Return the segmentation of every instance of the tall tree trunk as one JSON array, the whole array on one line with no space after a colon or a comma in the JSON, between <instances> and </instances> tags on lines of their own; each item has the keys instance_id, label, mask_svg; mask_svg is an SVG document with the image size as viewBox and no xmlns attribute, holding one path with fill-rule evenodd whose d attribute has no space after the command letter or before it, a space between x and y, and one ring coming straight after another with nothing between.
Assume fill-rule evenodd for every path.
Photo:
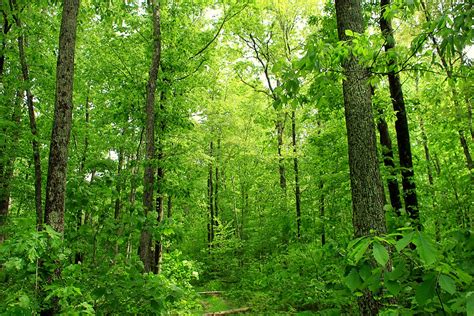
<instances>
[{"instance_id":1,"label":"tall tree trunk","mask_svg":"<svg viewBox=\"0 0 474 316\"><path fill-rule=\"evenodd\" d=\"M416 188L412 158L409 130L404 98L401 82L399 76L395 71L397 64L394 58L390 58L388 62L388 77L391 97L394 111L396 112L396 118L395 127L397 136L397 140L402 180L403 193L405 204L405 208L415 227L422 228L419 219L418 200L417 199ZM381 10L380 27L385 40L385 49L387 52L395 47L395 41L391 21L384 16L387 8L390 4L390 0L381 0Z\"/></svg>"},{"instance_id":2,"label":"tall tree trunk","mask_svg":"<svg viewBox=\"0 0 474 316\"><path fill-rule=\"evenodd\" d=\"M385 214L383 208L384 200L383 189L377 156L377 150L375 132L372 110L371 93L368 81L368 72L358 61L356 57L351 53L343 63L345 79L343 81L343 89L348 146L353 210L353 220L354 232L356 237L371 235L374 231L377 235L386 232ZM360 0L335 0L339 40L350 41L350 37L345 34L347 30L360 33L365 32ZM381 304L374 299L370 291L366 291L359 301L360 312L364 315L377 315Z\"/></svg>"},{"instance_id":3,"label":"tall tree trunk","mask_svg":"<svg viewBox=\"0 0 474 316\"><path fill-rule=\"evenodd\" d=\"M294 158L293 159L294 166L295 186L295 206L296 212L297 234L297 238L300 239L301 235L301 196L300 192L299 173L299 169L297 153L296 130L296 111L292 110L291 116L292 126L292 142Z\"/></svg>"},{"instance_id":4,"label":"tall tree trunk","mask_svg":"<svg viewBox=\"0 0 474 316\"><path fill-rule=\"evenodd\" d=\"M214 224L216 228L218 226L219 212L219 205L218 201L219 189L219 182L220 178L219 167L219 161L221 146L221 138L220 134L218 140L217 144L217 148L215 158L216 156L215 162L216 160L215 167L215 173L214 194L214 215L215 219Z\"/></svg>"},{"instance_id":5,"label":"tall tree trunk","mask_svg":"<svg viewBox=\"0 0 474 316\"><path fill-rule=\"evenodd\" d=\"M31 132L33 136L32 145L35 179L35 198L36 220L36 226L37 230L41 230L43 221L42 202L42 177L40 153L38 141L38 134L34 109L33 95L30 88L29 70L24 49L26 39L24 35L19 35L17 39L18 44L20 64L24 83L26 87L27 105L29 117L29 123ZM17 28L21 31L22 25L19 16L15 17ZM16 0L12 0L13 7L17 10Z\"/></svg>"},{"instance_id":6,"label":"tall tree trunk","mask_svg":"<svg viewBox=\"0 0 474 316\"><path fill-rule=\"evenodd\" d=\"M160 7L156 0L151 0L152 17L153 27L153 49L152 60L149 71L149 77L146 89L146 129L145 133L146 145L145 170L144 175L144 190L143 201L145 216L149 213L153 211L154 171L153 163L155 156L155 148L154 144L155 138L154 132L155 116L155 109L154 109L156 85L161 55L161 40L160 17ZM145 272L149 272L151 269L152 255L151 246L151 233L146 224L141 232L140 245L140 257L144 264Z\"/></svg>"},{"instance_id":7,"label":"tall tree trunk","mask_svg":"<svg viewBox=\"0 0 474 316\"><path fill-rule=\"evenodd\" d=\"M77 19L79 7L79 0L63 0L63 6L62 17L59 40L59 50L57 62L56 79L56 95L54 117L50 148L46 193L45 214L45 218L44 222L60 233L64 233L64 219L66 180L68 153L68 147L72 122L74 65Z\"/></svg>"}]
</instances>

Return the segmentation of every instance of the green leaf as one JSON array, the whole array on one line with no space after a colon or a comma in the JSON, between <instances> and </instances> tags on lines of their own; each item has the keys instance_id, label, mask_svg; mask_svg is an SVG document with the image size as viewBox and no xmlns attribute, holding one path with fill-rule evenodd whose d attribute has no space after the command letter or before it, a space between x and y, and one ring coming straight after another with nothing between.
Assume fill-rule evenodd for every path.
<instances>
[{"instance_id":1,"label":"green leaf","mask_svg":"<svg viewBox=\"0 0 474 316\"><path fill-rule=\"evenodd\" d=\"M385 286L390 293L394 295L398 295L402 288L398 281L388 280L387 280L384 282Z\"/></svg>"},{"instance_id":2,"label":"green leaf","mask_svg":"<svg viewBox=\"0 0 474 316\"><path fill-rule=\"evenodd\" d=\"M420 283L416 289L415 299L419 305L425 305L428 300L432 298L435 294L436 279L434 275L431 274L426 276L424 281L421 284Z\"/></svg>"},{"instance_id":3,"label":"green leaf","mask_svg":"<svg viewBox=\"0 0 474 316\"><path fill-rule=\"evenodd\" d=\"M356 269L357 268L352 268L350 272L345 278L345 282L348 287L353 291L359 288L361 288L360 287L362 283L359 275Z\"/></svg>"},{"instance_id":4,"label":"green leaf","mask_svg":"<svg viewBox=\"0 0 474 316\"><path fill-rule=\"evenodd\" d=\"M385 266L388 261L389 257L389 255L387 249L377 241L373 243L373 255L375 259L381 266Z\"/></svg>"},{"instance_id":5,"label":"green leaf","mask_svg":"<svg viewBox=\"0 0 474 316\"><path fill-rule=\"evenodd\" d=\"M424 264L429 265L433 264L436 260L437 254L437 250L434 246L432 241L423 233L422 232L418 232L418 236L414 239L414 242L417 247L417 251L421 259Z\"/></svg>"},{"instance_id":6,"label":"green leaf","mask_svg":"<svg viewBox=\"0 0 474 316\"><path fill-rule=\"evenodd\" d=\"M353 37L354 35L353 31L349 29L345 30L345 35L348 36Z\"/></svg>"},{"instance_id":7,"label":"green leaf","mask_svg":"<svg viewBox=\"0 0 474 316\"><path fill-rule=\"evenodd\" d=\"M442 274L443 275L440 275L438 282L439 284L442 289L450 294L454 294L456 292L456 288L455 281L450 277L446 275Z\"/></svg>"},{"instance_id":8,"label":"green leaf","mask_svg":"<svg viewBox=\"0 0 474 316\"><path fill-rule=\"evenodd\" d=\"M351 253L351 256L354 260L357 264L364 255L371 242L372 241L368 238L363 238L365 239L360 240L360 242L356 243Z\"/></svg>"},{"instance_id":9,"label":"green leaf","mask_svg":"<svg viewBox=\"0 0 474 316\"><path fill-rule=\"evenodd\" d=\"M398 252L399 252L409 245L412 241L414 233L415 232L411 232L407 234L403 236L403 238L397 241L395 247L397 251Z\"/></svg>"}]
</instances>

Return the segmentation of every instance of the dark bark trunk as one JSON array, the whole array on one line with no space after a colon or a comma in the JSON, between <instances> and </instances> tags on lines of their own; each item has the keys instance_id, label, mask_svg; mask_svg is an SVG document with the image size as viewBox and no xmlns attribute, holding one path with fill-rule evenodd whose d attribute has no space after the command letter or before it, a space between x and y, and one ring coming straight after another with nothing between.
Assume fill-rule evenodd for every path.
<instances>
[{"instance_id":1,"label":"dark bark trunk","mask_svg":"<svg viewBox=\"0 0 474 316\"><path fill-rule=\"evenodd\" d=\"M343 89L348 146L353 210L353 222L355 237L365 236L373 234L382 234L386 232L385 216L383 208L384 200L383 189L377 156L377 150L370 89L368 82L368 72L358 61L355 55L351 54L343 63L345 79L343 83ZM350 37L346 36L346 30L361 33L365 32L360 0L335 0L339 40L350 41ZM377 315L381 304L374 299L370 291L366 291L359 301L360 312L364 315Z\"/></svg>"},{"instance_id":2,"label":"dark bark trunk","mask_svg":"<svg viewBox=\"0 0 474 316\"><path fill-rule=\"evenodd\" d=\"M377 127L379 132L380 138L380 142L382 149L382 153L384 165L387 169L389 173L389 176L387 180L387 184L389 192L390 202L392 207L395 211L398 216L401 216L402 203L400 198L400 194L397 177L397 173L394 160L391 138L389 132L387 123L383 117L383 111L379 110L380 117L378 120Z\"/></svg>"},{"instance_id":3,"label":"dark bark trunk","mask_svg":"<svg viewBox=\"0 0 474 316\"><path fill-rule=\"evenodd\" d=\"M8 20L8 16L6 11L2 8L1 10L3 19L2 28L3 35L0 54L0 82L3 82L3 77L5 61L5 54L4 54L7 44L7 34L9 31L11 27L11 25Z\"/></svg>"},{"instance_id":4,"label":"dark bark trunk","mask_svg":"<svg viewBox=\"0 0 474 316\"><path fill-rule=\"evenodd\" d=\"M161 55L161 40L160 17L160 11L159 2L157 3L153 0L151 0L152 17L153 27L153 50L152 59L149 71L149 77L146 89L146 128L145 132L146 146L146 151L144 179L144 192L143 201L145 216L149 213L153 211L154 175L154 168L153 164L155 156L155 148L154 144L155 138L154 132L155 116L155 112L154 105L157 79ZM141 233L140 244L140 257L144 264L145 272L149 272L151 269L152 255L151 246L151 234L146 223Z\"/></svg>"},{"instance_id":5,"label":"dark bark trunk","mask_svg":"<svg viewBox=\"0 0 474 316\"><path fill-rule=\"evenodd\" d=\"M395 59L391 58L388 62L389 71L388 72L388 77L391 97L394 111L396 112L396 118L395 127L396 131L400 165L402 178L402 185L405 204L405 208L415 227L421 228L421 224L419 218L418 202L417 197L412 158L411 147L408 123L402 87L399 75L394 72L397 65ZM386 9L390 4L390 0L381 0L381 10L380 27L385 40L385 49L387 52L395 47L395 41L391 21L384 16Z\"/></svg>"},{"instance_id":6,"label":"dark bark trunk","mask_svg":"<svg viewBox=\"0 0 474 316\"><path fill-rule=\"evenodd\" d=\"M284 159L282 155L282 152L284 143L283 139L284 131L284 120L279 119L276 124L277 135L278 155L278 164L279 172L280 186L285 195L286 195L286 179L285 172Z\"/></svg>"},{"instance_id":7,"label":"dark bark trunk","mask_svg":"<svg viewBox=\"0 0 474 316\"><path fill-rule=\"evenodd\" d=\"M54 117L50 148L46 193L45 214L45 218L44 222L60 233L64 233L64 219L66 180L68 153L68 147L72 122L74 65L77 19L79 4L79 0L64 0L59 40L59 49L56 74L56 95Z\"/></svg>"},{"instance_id":8,"label":"dark bark trunk","mask_svg":"<svg viewBox=\"0 0 474 316\"><path fill-rule=\"evenodd\" d=\"M292 125L292 142L294 158L293 159L294 166L295 186L295 206L296 212L297 234L297 238L300 239L301 235L301 196L300 192L299 173L299 169L297 153L296 130L296 112L297 111L293 110L291 115Z\"/></svg>"},{"instance_id":9,"label":"dark bark trunk","mask_svg":"<svg viewBox=\"0 0 474 316\"><path fill-rule=\"evenodd\" d=\"M26 59L24 48L26 40L24 36L20 35L17 39L18 43L19 57L23 79L26 87L27 104L30 129L33 136L32 145L34 167L35 191L36 226L37 230L41 231L43 222L42 199L42 177L40 153L38 141L38 134L34 109L34 105L33 96L29 86L30 86L29 69ZM22 26L19 16L15 18L17 27L21 30ZM13 7L16 7L16 1L12 0Z\"/></svg>"}]
</instances>

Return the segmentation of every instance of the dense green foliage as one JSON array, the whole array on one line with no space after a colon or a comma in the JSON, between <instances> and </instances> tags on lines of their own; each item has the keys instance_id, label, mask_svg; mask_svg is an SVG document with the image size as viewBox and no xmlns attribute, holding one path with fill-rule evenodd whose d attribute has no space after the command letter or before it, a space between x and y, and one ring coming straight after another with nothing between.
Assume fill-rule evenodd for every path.
<instances>
[{"instance_id":1,"label":"dense green foliage","mask_svg":"<svg viewBox=\"0 0 474 316\"><path fill-rule=\"evenodd\" d=\"M0 194L9 196L8 214L0 214L0 315L38 314L51 307L64 314L195 314L246 306L255 314L289 313L333 315L358 313L357 299L369 290L379 304L382 315L431 314L474 314L474 240L472 233L474 198L472 101L474 97L473 53L474 49L474 9L470 1L392 1L385 14L393 23L397 46L385 52L380 25L380 1L362 1L366 25L366 33L346 32L352 43L338 41L334 1L217 1L205 0L161 1L161 58L155 101L155 141L158 153L153 161L145 161L145 95L152 50L152 23L148 1L115 1L81 0L76 48L73 119L68 163L64 235L45 225L36 231L35 192L32 140L39 142L43 186L46 186L49 148L55 101L55 74L61 11L61 1L0 1L2 14L0 94ZM343 74L341 65L352 52L369 71L375 120L386 120L393 143L395 171L383 165L384 148L379 145L378 151L386 198L387 234L355 238L342 87ZM387 179L401 180L395 124L387 73L394 70L401 78L409 127L417 196L422 229L416 228L403 208L399 216L390 204ZM164 248L160 274L146 273L139 256L140 234L147 227ZM144 167L149 164L165 173L154 184L156 202L164 203L164 220L157 222L157 212L143 213ZM17 38L25 37L25 53L30 75L29 82L22 77ZM25 93L29 89L33 96L38 136L31 132ZM201 291L223 291L223 298L203 296Z\"/></svg>"}]
</instances>

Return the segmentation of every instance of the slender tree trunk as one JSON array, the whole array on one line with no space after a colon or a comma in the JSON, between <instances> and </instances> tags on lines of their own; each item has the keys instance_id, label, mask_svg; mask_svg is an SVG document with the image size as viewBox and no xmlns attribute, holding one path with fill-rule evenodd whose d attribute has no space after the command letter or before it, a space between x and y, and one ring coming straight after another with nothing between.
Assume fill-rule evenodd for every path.
<instances>
[{"instance_id":1,"label":"slender tree trunk","mask_svg":"<svg viewBox=\"0 0 474 316\"><path fill-rule=\"evenodd\" d=\"M8 20L8 16L6 11L5 11L3 7L1 9L3 19L2 23L3 29L2 27L3 36L1 45L0 56L0 82L3 82L3 77L5 61L5 55L4 53L6 48L7 42L7 34L11 28L11 25Z\"/></svg>"},{"instance_id":2,"label":"slender tree trunk","mask_svg":"<svg viewBox=\"0 0 474 316\"><path fill-rule=\"evenodd\" d=\"M402 185L404 194L405 208L413 223L416 227L421 228L421 224L419 220L418 200L417 199L416 188L412 158L411 147L408 123L402 87L399 75L395 73L394 67L397 66L395 59L391 58L388 62L389 71L388 77L393 108L396 113L396 118L395 127L396 131L400 165L402 178ZM380 26L382 33L385 38L385 49L387 52L395 47L395 41L391 21L385 17L386 8L390 5L390 0L381 0L381 11Z\"/></svg>"},{"instance_id":3,"label":"slender tree trunk","mask_svg":"<svg viewBox=\"0 0 474 316\"><path fill-rule=\"evenodd\" d=\"M377 126L379 132L380 138L380 143L382 148L382 152L383 160L385 166L389 172L389 176L387 180L387 184L389 192L391 206L399 217L401 215L402 203L400 197L400 193L398 183L396 170L394 160L392 145L387 123L382 116L384 112L378 111L381 116L378 121Z\"/></svg>"},{"instance_id":4,"label":"slender tree trunk","mask_svg":"<svg viewBox=\"0 0 474 316\"><path fill-rule=\"evenodd\" d=\"M220 136L219 136L217 144L216 158L215 169L215 173L214 194L214 214L215 219L214 224L216 228L218 226L219 212L219 205L218 201L220 180L219 165L219 161L221 146L221 140Z\"/></svg>"},{"instance_id":5,"label":"slender tree trunk","mask_svg":"<svg viewBox=\"0 0 474 316\"><path fill-rule=\"evenodd\" d=\"M293 159L294 166L295 186L295 206L296 212L297 234L297 238L300 239L301 235L301 196L300 191L299 174L299 170L297 153L296 130L296 112L294 109L291 114L292 126L292 142L294 158Z\"/></svg>"},{"instance_id":6,"label":"slender tree trunk","mask_svg":"<svg viewBox=\"0 0 474 316\"><path fill-rule=\"evenodd\" d=\"M59 40L59 51L57 63L56 78L56 95L54 117L50 148L46 193L45 216L45 223L49 225L58 232L64 233L64 219L66 180L68 153L68 147L72 122L74 65L77 18L79 7L79 0L64 0Z\"/></svg>"},{"instance_id":7,"label":"slender tree trunk","mask_svg":"<svg viewBox=\"0 0 474 316\"><path fill-rule=\"evenodd\" d=\"M279 172L280 186L285 195L286 195L286 186L287 188L286 181L284 159L282 153L284 143L283 139L284 131L284 124L285 126L284 120L279 119L276 124L277 135L278 153L278 164Z\"/></svg>"},{"instance_id":8,"label":"slender tree trunk","mask_svg":"<svg viewBox=\"0 0 474 316\"><path fill-rule=\"evenodd\" d=\"M155 116L155 112L154 105L157 79L161 55L161 40L160 17L160 7L156 0L151 0L152 17L153 25L153 49L152 60L149 71L149 77L146 89L146 129L145 133L146 145L146 151L144 181L144 193L143 200L145 216L149 213L153 211L154 171L153 162L155 158L155 148L154 144L155 138L154 132ZM140 257L144 264L145 272L149 272L151 269L152 256L151 241L151 233L146 224L141 232L140 245Z\"/></svg>"},{"instance_id":9,"label":"slender tree trunk","mask_svg":"<svg viewBox=\"0 0 474 316\"><path fill-rule=\"evenodd\" d=\"M163 153L163 145L160 139L158 146L158 151L157 158L158 162L157 173L157 195L156 200L157 222L160 223L163 221L164 215L164 191L163 189L165 173L163 165L164 154ZM155 241L155 254L153 271L156 275L160 273L162 260L163 248L162 242L160 237L160 240ZM163 134L163 129L162 127L160 138Z\"/></svg>"},{"instance_id":10,"label":"slender tree trunk","mask_svg":"<svg viewBox=\"0 0 474 316\"><path fill-rule=\"evenodd\" d=\"M141 154L141 147L143 140L144 128L142 128L140 135L140 139L137 148L134 161L134 165L132 169L132 174L130 182L130 185L129 202L132 210L134 208L136 199L136 193L137 183L136 179L139 172L139 165L141 157L140 152Z\"/></svg>"},{"instance_id":11,"label":"slender tree trunk","mask_svg":"<svg viewBox=\"0 0 474 316\"><path fill-rule=\"evenodd\" d=\"M377 156L377 150L370 89L368 82L368 72L363 66L359 64L357 58L352 54L343 62L344 72L343 89L348 146L353 210L353 222L355 237L370 235L374 233L378 234L386 232L385 216L383 208L384 200L383 189ZM346 30L351 30L358 33L364 33L364 24L360 0L335 0L339 40L350 41L350 37L346 35ZM366 291L359 301L360 312L364 315L377 315L381 304L374 299L370 291Z\"/></svg>"},{"instance_id":12,"label":"slender tree trunk","mask_svg":"<svg viewBox=\"0 0 474 316\"><path fill-rule=\"evenodd\" d=\"M43 219L42 202L42 177L40 153L38 141L38 134L34 109L34 105L33 96L29 86L30 85L29 70L24 49L26 40L24 34L17 37L20 63L23 79L26 87L27 105L29 117L30 129L33 136L32 145L35 180L35 198L36 220L36 227L39 232L42 228ZM22 26L19 16L15 18L18 29L22 30ZM17 9L16 0L12 0L12 4Z\"/></svg>"}]
</instances>

